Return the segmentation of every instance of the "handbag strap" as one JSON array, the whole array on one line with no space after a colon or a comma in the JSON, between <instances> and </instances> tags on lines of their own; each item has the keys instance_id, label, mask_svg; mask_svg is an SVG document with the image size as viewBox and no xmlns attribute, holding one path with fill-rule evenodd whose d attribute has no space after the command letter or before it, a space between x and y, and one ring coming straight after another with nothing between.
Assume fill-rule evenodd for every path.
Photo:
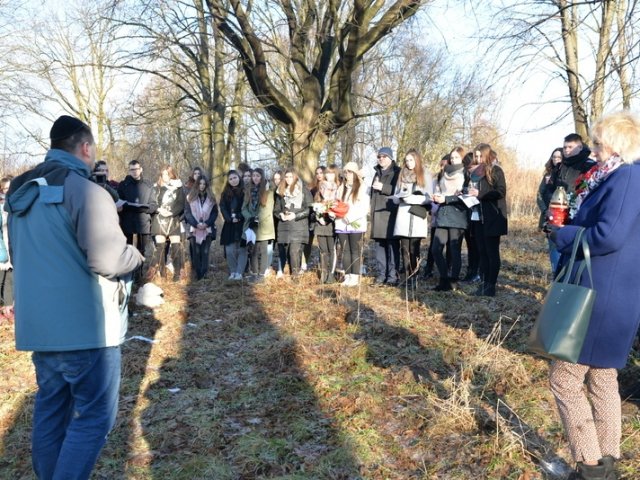
<instances>
[{"instance_id":1,"label":"handbag strap","mask_svg":"<svg viewBox=\"0 0 640 480\"><path fill-rule=\"evenodd\" d=\"M590 248L588 243L584 235L581 240L581 245L583 252L584 260L581 264L578 270L576 277L576 283L580 283L582 275L586 267L591 287L592 289L593 287L592 270L591 266L590 253Z\"/></svg>"},{"instance_id":2,"label":"handbag strap","mask_svg":"<svg viewBox=\"0 0 640 480\"><path fill-rule=\"evenodd\" d=\"M577 231L574 238L572 252L568 264L565 264L558 274L555 280L556 282L560 282L568 284L572 274L576 256L581 243L582 236L584 231L584 227L580 227Z\"/></svg>"},{"instance_id":3,"label":"handbag strap","mask_svg":"<svg viewBox=\"0 0 640 480\"><path fill-rule=\"evenodd\" d=\"M575 234L572 251L569 263L562 267L555 280L557 282L569 284L575 263L578 251L581 247L583 254L583 261L581 262L576 275L572 283L579 284L585 269L586 269L589 276L589 280L592 288L593 288L593 283L589 244L584 236L585 228L581 226Z\"/></svg>"}]
</instances>

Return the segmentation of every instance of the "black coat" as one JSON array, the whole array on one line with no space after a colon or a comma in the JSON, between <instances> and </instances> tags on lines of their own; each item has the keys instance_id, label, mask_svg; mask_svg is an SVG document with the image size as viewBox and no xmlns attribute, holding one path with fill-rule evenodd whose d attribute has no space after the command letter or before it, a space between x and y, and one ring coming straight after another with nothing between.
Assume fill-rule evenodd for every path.
<instances>
[{"instance_id":1,"label":"black coat","mask_svg":"<svg viewBox=\"0 0 640 480\"><path fill-rule=\"evenodd\" d=\"M393 202L392 197L395 192L400 169L394 161L386 170L382 170L380 166L376 165L375 169L374 182L376 178L384 185L380 191L371 189L371 239L390 239L394 238L394 229L398 206Z\"/></svg>"},{"instance_id":2,"label":"black coat","mask_svg":"<svg viewBox=\"0 0 640 480\"><path fill-rule=\"evenodd\" d=\"M504 173L500 166L495 165L492 170L493 181L490 185L486 177L482 177L478 183L478 187L479 193L477 198L480 202L480 214L483 230L484 237L492 237L506 235L508 231L506 193L506 181Z\"/></svg>"},{"instance_id":3,"label":"black coat","mask_svg":"<svg viewBox=\"0 0 640 480\"><path fill-rule=\"evenodd\" d=\"M289 211L295 213L295 220L287 221L280 220L280 213L285 212L285 200L283 196L276 194L273 212L274 217L279 218L277 229L277 242L283 244L287 244L295 242L302 243L307 243L309 239L308 217L313 200L308 189L303 186L302 191L303 199L300 208L288 208Z\"/></svg>"},{"instance_id":4,"label":"black coat","mask_svg":"<svg viewBox=\"0 0 640 480\"><path fill-rule=\"evenodd\" d=\"M153 190L150 184L143 179L135 180L129 174L118 186L117 192L120 199L132 203L149 205L144 207L135 207L128 204L124 204L120 216L120 224L122 229L125 234L149 234L151 230L151 216L157 209L157 205L155 197L153 197Z\"/></svg>"},{"instance_id":5,"label":"black coat","mask_svg":"<svg viewBox=\"0 0 640 480\"><path fill-rule=\"evenodd\" d=\"M558 186L563 186L568 193L575 193L575 183L579 175L586 172L596 164L595 160L589 158L591 151L586 145L580 152L571 157L564 157L558 169L554 171L551 182L553 186L550 190L554 191Z\"/></svg>"},{"instance_id":6,"label":"black coat","mask_svg":"<svg viewBox=\"0 0 640 480\"><path fill-rule=\"evenodd\" d=\"M224 222L220 236L220 245L229 245L241 241L243 231L244 219L242 215L242 206L244 198L244 193L242 188L238 187L236 193L230 197L222 196L220 203L220 212L223 218ZM234 223L232 220L232 212L239 221Z\"/></svg>"}]
</instances>

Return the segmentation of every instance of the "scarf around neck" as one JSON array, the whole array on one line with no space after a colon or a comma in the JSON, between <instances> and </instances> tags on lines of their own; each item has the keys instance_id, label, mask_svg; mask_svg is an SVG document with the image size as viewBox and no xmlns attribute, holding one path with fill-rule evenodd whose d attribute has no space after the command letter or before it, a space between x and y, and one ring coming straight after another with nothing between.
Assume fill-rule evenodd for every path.
<instances>
[{"instance_id":1,"label":"scarf around neck","mask_svg":"<svg viewBox=\"0 0 640 480\"><path fill-rule=\"evenodd\" d=\"M443 173L439 181L439 185L442 195L449 196L453 195L462 190L464 183L464 166L461 164L457 165L446 165L443 169Z\"/></svg>"},{"instance_id":2,"label":"scarf around neck","mask_svg":"<svg viewBox=\"0 0 640 480\"><path fill-rule=\"evenodd\" d=\"M214 203L208 194L202 202L199 195L190 202L191 212L198 223L205 223L209 218L214 207ZM211 226L204 230L198 229L192 226L191 225L190 230L194 235L196 239L196 242L199 246L203 242L207 235L212 232Z\"/></svg>"},{"instance_id":3,"label":"scarf around neck","mask_svg":"<svg viewBox=\"0 0 640 480\"><path fill-rule=\"evenodd\" d=\"M401 171L401 182L404 184L412 184L416 183L417 179L417 174L416 176L415 170L411 170L405 167L403 167Z\"/></svg>"},{"instance_id":4,"label":"scarf around neck","mask_svg":"<svg viewBox=\"0 0 640 480\"><path fill-rule=\"evenodd\" d=\"M569 196L569 216L572 220L576 216L584 200L590 193L594 191L616 170L625 163L623 159L617 155L612 155L608 160L603 163L598 163L586 172L577 177L575 192Z\"/></svg>"}]
</instances>

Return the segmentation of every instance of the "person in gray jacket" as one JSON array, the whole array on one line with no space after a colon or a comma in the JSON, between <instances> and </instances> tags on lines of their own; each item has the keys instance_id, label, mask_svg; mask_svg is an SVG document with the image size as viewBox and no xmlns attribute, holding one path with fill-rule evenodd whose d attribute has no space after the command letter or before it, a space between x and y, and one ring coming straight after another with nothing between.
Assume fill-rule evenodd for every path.
<instances>
[{"instance_id":1,"label":"person in gray jacket","mask_svg":"<svg viewBox=\"0 0 640 480\"><path fill-rule=\"evenodd\" d=\"M88 479L115 420L120 380L121 344L125 337L128 316L127 304L131 273L142 263L143 257L135 247L128 245L120 228L115 204L107 192L89 179L95 159L96 146L90 128L75 117L62 116L55 121L50 131L51 147L42 163L13 180L4 205L9 214L9 231L15 276L15 333L17 350L32 351L38 386L33 413L32 464L39 479L63 478Z\"/></svg>"}]
</instances>

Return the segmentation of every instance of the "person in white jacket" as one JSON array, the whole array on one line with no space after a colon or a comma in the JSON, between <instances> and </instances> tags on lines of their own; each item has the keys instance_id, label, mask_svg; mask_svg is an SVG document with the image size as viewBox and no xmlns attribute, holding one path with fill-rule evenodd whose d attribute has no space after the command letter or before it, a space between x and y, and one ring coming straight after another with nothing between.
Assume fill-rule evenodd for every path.
<instances>
[{"instance_id":1,"label":"person in white jacket","mask_svg":"<svg viewBox=\"0 0 640 480\"><path fill-rule=\"evenodd\" d=\"M356 162L349 162L343 167L344 181L337 189L336 199L348 204L348 211L343 217L335 219L335 231L342 250L342 261L345 272L345 277L342 285L350 287L359 285L361 267L364 235L367 230L367 216L369 212L370 199L363 182L363 175ZM334 215L332 211L328 215Z\"/></svg>"},{"instance_id":2,"label":"person in white jacket","mask_svg":"<svg viewBox=\"0 0 640 480\"><path fill-rule=\"evenodd\" d=\"M414 149L410 149L405 156L404 163L399 176L393 200L398 206L398 210L394 227L394 236L400 240L400 249L404 265L405 279L412 278L418 269L420 258L420 246L421 240L429 236L429 222L428 213L431 201L433 183L430 173L424 170L420 153Z\"/></svg>"}]
</instances>

